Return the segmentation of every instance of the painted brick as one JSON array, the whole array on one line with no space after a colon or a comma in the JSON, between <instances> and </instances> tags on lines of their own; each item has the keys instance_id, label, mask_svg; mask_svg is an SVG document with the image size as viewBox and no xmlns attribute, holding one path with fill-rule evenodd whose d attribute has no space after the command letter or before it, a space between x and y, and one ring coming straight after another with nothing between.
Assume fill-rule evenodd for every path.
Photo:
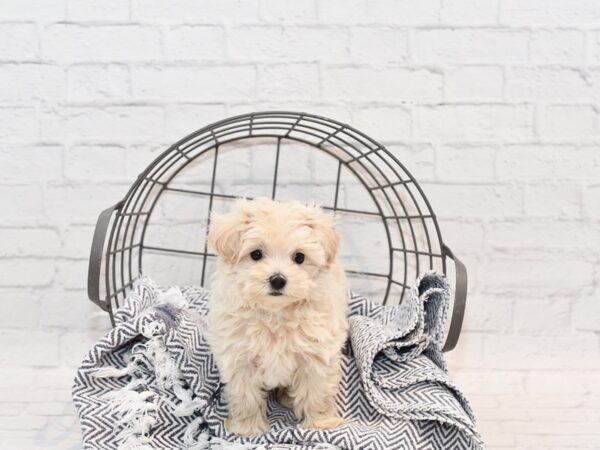
<instances>
[{"instance_id":1,"label":"painted brick","mask_svg":"<svg viewBox=\"0 0 600 450\"><path fill-rule=\"evenodd\" d=\"M474 393L486 393L490 395L525 394L525 385L524 387L525 376L522 372L505 370L487 371L468 369L463 369L456 376L457 382L462 382L470 390ZM486 377L481 377L484 372Z\"/></svg>"},{"instance_id":2,"label":"painted brick","mask_svg":"<svg viewBox=\"0 0 600 450\"><path fill-rule=\"evenodd\" d=\"M44 0L24 0L19 2L4 1L0 2L0 15L3 21L14 20L60 20L65 18L65 0L58 0L54 2L48 2Z\"/></svg>"},{"instance_id":3,"label":"painted brick","mask_svg":"<svg viewBox=\"0 0 600 450\"><path fill-rule=\"evenodd\" d=\"M519 101L531 101L535 100L558 101L588 100L596 94L595 89L593 85L583 72L574 69L564 68L515 67L508 71L506 85L506 94L508 99Z\"/></svg>"},{"instance_id":4,"label":"painted brick","mask_svg":"<svg viewBox=\"0 0 600 450\"><path fill-rule=\"evenodd\" d=\"M408 34L406 31L388 27L374 27L357 27L352 30L350 37L350 57L354 60L362 61L366 59L376 62L404 62L408 57Z\"/></svg>"},{"instance_id":5,"label":"painted brick","mask_svg":"<svg viewBox=\"0 0 600 450\"><path fill-rule=\"evenodd\" d=\"M68 70L68 98L72 101L86 101L123 99L129 97L131 88L129 70L125 65L110 65L84 64L71 66Z\"/></svg>"},{"instance_id":6,"label":"painted brick","mask_svg":"<svg viewBox=\"0 0 600 450\"><path fill-rule=\"evenodd\" d=\"M536 395L538 394L551 396L556 394L552 387L559 383L564 384L561 394L586 395L590 393L589 389L586 384L581 382L575 383L564 383L560 382L566 377L575 379L579 379L581 375L576 372L570 371L552 372L554 371L544 371L542 370L535 373L530 373L525 376L524 384L525 388L528 393Z\"/></svg>"},{"instance_id":7,"label":"painted brick","mask_svg":"<svg viewBox=\"0 0 600 450\"><path fill-rule=\"evenodd\" d=\"M93 343L97 341L103 334L97 330L87 330L89 331L69 332L60 335L60 346L61 352L60 357L60 361L64 364L71 366L80 364L86 354Z\"/></svg>"},{"instance_id":8,"label":"painted brick","mask_svg":"<svg viewBox=\"0 0 600 450\"><path fill-rule=\"evenodd\" d=\"M20 259L0 259L0 273L2 273L2 277L0 280L0 286L13 286L17 287L40 286L46 286L51 284L55 275L55 270L54 263L50 260L41 260L32 258Z\"/></svg>"},{"instance_id":9,"label":"painted brick","mask_svg":"<svg viewBox=\"0 0 600 450\"><path fill-rule=\"evenodd\" d=\"M559 27L572 26L581 26L590 25L595 26L600 18L600 11L595 0L531 0L527 2L523 2L519 0L502 0L501 5L501 18L503 22L513 25L534 26L555 26Z\"/></svg>"},{"instance_id":10,"label":"painted brick","mask_svg":"<svg viewBox=\"0 0 600 450\"><path fill-rule=\"evenodd\" d=\"M84 259L80 260L61 260L56 262L57 272L57 280L60 286L67 290L76 290L80 292L84 291L87 285L88 261ZM81 295L82 301L86 299Z\"/></svg>"},{"instance_id":11,"label":"painted brick","mask_svg":"<svg viewBox=\"0 0 600 450\"><path fill-rule=\"evenodd\" d=\"M586 213L596 218L600 218L600 186L595 185L588 188L584 191L584 206Z\"/></svg>"},{"instance_id":12,"label":"painted brick","mask_svg":"<svg viewBox=\"0 0 600 450\"><path fill-rule=\"evenodd\" d=\"M57 291L50 291L40 299L39 303L40 313L40 322L43 327L64 329L71 330L103 330L110 326L110 321L108 315L102 311L90 301L87 300L86 292L82 290L68 291L57 296ZM86 266L79 261L79 265Z\"/></svg>"},{"instance_id":13,"label":"painted brick","mask_svg":"<svg viewBox=\"0 0 600 450\"><path fill-rule=\"evenodd\" d=\"M282 2L278 0L261 0L260 5L262 16L266 21L274 22L285 21L308 21L315 20L317 15L316 4L316 0L310 0L299 2Z\"/></svg>"},{"instance_id":14,"label":"painted brick","mask_svg":"<svg viewBox=\"0 0 600 450\"><path fill-rule=\"evenodd\" d=\"M444 240L451 248L459 249L462 257L464 253L474 254L478 254L482 252L484 244L484 239L485 233L483 224L478 221L444 219L440 226Z\"/></svg>"},{"instance_id":15,"label":"painted brick","mask_svg":"<svg viewBox=\"0 0 600 450\"><path fill-rule=\"evenodd\" d=\"M128 21L130 16L129 7L129 3L118 0L105 0L98 2L91 0L67 0L67 16L71 21L84 22L88 21L95 22L100 20L113 21Z\"/></svg>"},{"instance_id":16,"label":"painted brick","mask_svg":"<svg viewBox=\"0 0 600 450\"><path fill-rule=\"evenodd\" d=\"M348 34L344 29L336 28L315 28L292 26L294 27L258 26L237 26L230 31L228 45L231 50L231 55L236 59L243 60L265 60L278 61L282 59L289 61L299 60L304 61L324 60L328 61L346 59L348 55L347 48ZM247 35L253 35L252 41L247 39Z\"/></svg>"},{"instance_id":17,"label":"painted brick","mask_svg":"<svg viewBox=\"0 0 600 450\"><path fill-rule=\"evenodd\" d=\"M588 41L589 51L588 49L590 59L594 64L598 64L600 61L600 32L596 31L589 36Z\"/></svg>"},{"instance_id":18,"label":"painted brick","mask_svg":"<svg viewBox=\"0 0 600 450\"><path fill-rule=\"evenodd\" d=\"M168 29L165 35L165 52L168 59L175 60L192 61L221 60L225 58L226 45L225 42L225 33L223 28L215 26L195 26L186 25L182 26L175 26Z\"/></svg>"},{"instance_id":19,"label":"painted brick","mask_svg":"<svg viewBox=\"0 0 600 450\"><path fill-rule=\"evenodd\" d=\"M441 75L426 69L419 69L415 70L402 68L386 69L377 69L346 67L327 67L324 72L323 93L328 98L339 100L352 96L353 98L365 101L418 101L425 102L430 101L435 102L442 99L442 79Z\"/></svg>"},{"instance_id":20,"label":"painted brick","mask_svg":"<svg viewBox=\"0 0 600 450\"><path fill-rule=\"evenodd\" d=\"M41 34L42 54L44 58L65 63L70 62L98 62L129 61L136 62L157 60L161 58L160 37L160 30L155 26L125 25L108 25L86 26L78 24L52 24L43 29Z\"/></svg>"},{"instance_id":21,"label":"painted brick","mask_svg":"<svg viewBox=\"0 0 600 450\"><path fill-rule=\"evenodd\" d=\"M437 159L438 175L438 179L444 181L472 182L493 180L495 177L495 158L496 150L492 147L467 147L463 146L457 147L444 146L437 149L436 153Z\"/></svg>"},{"instance_id":22,"label":"painted brick","mask_svg":"<svg viewBox=\"0 0 600 450\"><path fill-rule=\"evenodd\" d=\"M62 179L63 173L63 165L62 161L63 149L59 146L48 145L42 146L7 146L0 149L0 167L2 167L0 174L0 183L25 183L31 180L35 180L39 182L58 181Z\"/></svg>"},{"instance_id":23,"label":"painted brick","mask_svg":"<svg viewBox=\"0 0 600 450\"><path fill-rule=\"evenodd\" d=\"M259 10L258 5L258 0L224 0L199 3L193 0L177 0L167 3L165 3L160 0L133 0L131 5L133 13L133 18L146 20L169 21L191 21L202 23L220 21L225 17L231 20L235 20L250 21L258 19Z\"/></svg>"},{"instance_id":24,"label":"painted brick","mask_svg":"<svg viewBox=\"0 0 600 450\"><path fill-rule=\"evenodd\" d=\"M39 120L37 112L35 108L28 106L16 106L14 107L0 107L0 140L5 143L21 143L26 142L28 143L37 142L39 138Z\"/></svg>"},{"instance_id":25,"label":"painted brick","mask_svg":"<svg viewBox=\"0 0 600 450\"><path fill-rule=\"evenodd\" d=\"M457 347L457 351L453 351L447 355L447 360L450 367L459 368L473 369L476 368L480 370L484 367L483 363L484 355L484 340L480 334L467 331L461 334L460 348Z\"/></svg>"},{"instance_id":26,"label":"painted brick","mask_svg":"<svg viewBox=\"0 0 600 450\"><path fill-rule=\"evenodd\" d=\"M552 249L584 249L590 246L600 245L600 238L597 234L593 225L581 220L567 220L543 219L537 220L527 219L529 220L492 222L487 231L487 243L494 248L507 249L537 249L542 248L547 250ZM575 234L572 230L578 230Z\"/></svg>"},{"instance_id":27,"label":"painted brick","mask_svg":"<svg viewBox=\"0 0 600 450\"><path fill-rule=\"evenodd\" d=\"M485 343L487 354L491 360L490 364L492 368L511 369L570 369L573 364L591 369L597 368L599 352L597 344L592 334L588 334L565 336L537 336L520 334L515 336L505 336L500 339L493 339L489 336ZM571 395L571 399L566 399L567 403L573 401L575 396ZM527 396L533 404L532 396ZM550 404L548 398L545 404ZM528 339L522 339L525 335Z\"/></svg>"},{"instance_id":28,"label":"painted brick","mask_svg":"<svg viewBox=\"0 0 600 450\"><path fill-rule=\"evenodd\" d=\"M357 108L354 112L354 125L358 128L365 131L369 135L376 136L383 142L406 142L410 140L411 136L411 114L403 107L378 107L372 106L368 107Z\"/></svg>"},{"instance_id":29,"label":"painted brick","mask_svg":"<svg viewBox=\"0 0 600 450\"><path fill-rule=\"evenodd\" d=\"M78 145L68 148L65 152L65 179L78 182L101 181L118 181L127 182L128 178L125 174L125 149L121 147L109 145L102 146L86 145ZM112 169L99 172L98 167L109 167Z\"/></svg>"},{"instance_id":30,"label":"painted brick","mask_svg":"<svg viewBox=\"0 0 600 450\"><path fill-rule=\"evenodd\" d=\"M569 63L574 64L581 63L585 57L585 37L583 32L576 30L551 30L541 30L533 32L530 46L531 58L533 61L541 63Z\"/></svg>"},{"instance_id":31,"label":"painted brick","mask_svg":"<svg viewBox=\"0 0 600 450\"><path fill-rule=\"evenodd\" d=\"M267 66L260 69L258 75L258 95L263 98L288 100L293 98L306 99L314 98L319 96L319 69L317 64L280 64Z\"/></svg>"},{"instance_id":32,"label":"painted brick","mask_svg":"<svg viewBox=\"0 0 600 450\"><path fill-rule=\"evenodd\" d=\"M39 52L39 46L36 28L35 24L27 23L4 23L0 25L0 34L3 38L0 42L0 61L24 61L37 59ZM0 15L4 19L4 15Z\"/></svg>"},{"instance_id":33,"label":"painted brick","mask_svg":"<svg viewBox=\"0 0 600 450\"><path fill-rule=\"evenodd\" d=\"M432 206L437 215L444 218L464 219L466 217L479 218L521 216L523 209L523 190L517 186L507 185L479 185L457 184L424 184L423 188L427 194ZM447 199L455 199L450 201Z\"/></svg>"},{"instance_id":34,"label":"painted brick","mask_svg":"<svg viewBox=\"0 0 600 450\"><path fill-rule=\"evenodd\" d=\"M419 31L415 33L413 50L415 59L419 61L430 61L450 63L463 62L487 62L496 63L500 61L507 62L513 62L524 61L528 59L528 33L519 31L476 29L430 29Z\"/></svg>"},{"instance_id":35,"label":"painted brick","mask_svg":"<svg viewBox=\"0 0 600 450\"><path fill-rule=\"evenodd\" d=\"M39 186L33 185L26 185L22 186L0 186L0 211L2 211L2 216L0 216L0 223L5 224L16 223L25 221L31 224L31 220L42 216L43 207L42 198L42 190Z\"/></svg>"},{"instance_id":36,"label":"painted brick","mask_svg":"<svg viewBox=\"0 0 600 450\"><path fill-rule=\"evenodd\" d=\"M566 185L536 185L526 186L524 199L526 212L528 216L537 217L579 217L581 214L581 209L582 197L581 190L578 186Z\"/></svg>"},{"instance_id":37,"label":"painted brick","mask_svg":"<svg viewBox=\"0 0 600 450\"><path fill-rule=\"evenodd\" d=\"M135 179L147 166L173 143L173 141L170 142L166 141L164 143L158 142L154 142L139 144L132 144L127 147L125 156L126 166L126 175L132 183ZM178 135L177 138L179 138L190 133L190 130L186 126L185 133ZM185 119L190 120L190 116Z\"/></svg>"},{"instance_id":38,"label":"painted brick","mask_svg":"<svg viewBox=\"0 0 600 450\"><path fill-rule=\"evenodd\" d=\"M234 115L243 114L256 111L265 111L282 109L298 111L311 111L315 114L333 118L341 122L350 122L352 116L350 110L350 106L346 104L337 105L319 98L310 100L312 101L294 100L286 103L265 100L249 102L232 102L227 109L229 114Z\"/></svg>"},{"instance_id":39,"label":"painted brick","mask_svg":"<svg viewBox=\"0 0 600 450\"><path fill-rule=\"evenodd\" d=\"M510 331L513 327L513 319L518 302L516 302L512 299L500 296L496 297L483 296L479 297L474 295L469 295L469 306L466 310L463 327L467 331L483 332L488 333L493 331L502 332Z\"/></svg>"},{"instance_id":40,"label":"painted brick","mask_svg":"<svg viewBox=\"0 0 600 450\"><path fill-rule=\"evenodd\" d=\"M420 140L450 142L479 141L488 142L499 141L518 142L531 139L533 132L533 112L530 106L524 105L507 105L503 104L495 105L486 104L478 105L447 104L436 106L419 106L415 109L414 120L414 128L415 138Z\"/></svg>"},{"instance_id":41,"label":"painted brick","mask_svg":"<svg viewBox=\"0 0 600 450\"><path fill-rule=\"evenodd\" d=\"M66 78L64 69L56 66L41 64L12 64L0 66L0 98L5 101L22 100L57 100L64 99L66 94Z\"/></svg>"},{"instance_id":42,"label":"painted brick","mask_svg":"<svg viewBox=\"0 0 600 450\"><path fill-rule=\"evenodd\" d=\"M506 180L530 180L534 181L551 180L581 180L600 181L600 155L595 146L551 145L530 144L528 145L511 145L502 147L498 152L497 167L499 179Z\"/></svg>"},{"instance_id":43,"label":"painted brick","mask_svg":"<svg viewBox=\"0 0 600 450\"><path fill-rule=\"evenodd\" d=\"M598 436L594 434L579 433L562 435L557 433L542 435L538 433L533 433L527 434L523 433L518 435L517 440L517 444L522 447L532 448L541 445L547 448L557 449L576 448L592 449L598 446ZM545 429L550 428L546 425Z\"/></svg>"},{"instance_id":44,"label":"painted brick","mask_svg":"<svg viewBox=\"0 0 600 450\"><path fill-rule=\"evenodd\" d=\"M593 331L598 332L600 329L600 323L598 320L600 313L600 304L598 301L598 296L596 292L595 295L589 296L584 296L581 298L576 300L572 307L572 322L574 327L579 330ZM594 391L597 392L597 385Z\"/></svg>"},{"instance_id":45,"label":"painted brick","mask_svg":"<svg viewBox=\"0 0 600 450\"><path fill-rule=\"evenodd\" d=\"M546 141L555 142L568 142L575 139L584 141L593 139L598 136L598 113L593 105L553 105L543 108L538 114L539 131L542 139Z\"/></svg>"},{"instance_id":46,"label":"painted brick","mask_svg":"<svg viewBox=\"0 0 600 450\"><path fill-rule=\"evenodd\" d=\"M69 142L96 142L120 144L124 142L146 142L159 139L163 136L164 114L162 108L154 106L125 106L93 107L83 106L76 106L61 108L59 112L55 110L44 110L42 117L42 135L44 139L53 140L57 139Z\"/></svg>"},{"instance_id":47,"label":"painted brick","mask_svg":"<svg viewBox=\"0 0 600 450\"><path fill-rule=\"evenodd\" d=\"M484 267L487 273L484 284L484 291L499 294L529 293L539 296L545 296L549 293L570 293L589 290L594 278L594 267L591 263L580 260L567 260L563 258L556 260L545 259L533 262L522 258L518 262L505 256L488 262Z\"/></svg>"},{"instance_id":48,"label":"painted brick","mask_svg":"<svg viewBox=\"0 0 600 450\"><path fill-rule=\"evenodd\" d=\"M169 140L173 142L201 128L207 124L211 123L226 117L224 104L188 104L184 103L182 104L167 105L166 110L166 135ZM147 146L141 150L142 155L147 158L149 153ZM146 158L146 163L140 167L140 171L149 162Z\"/></svg>"},{"instance_id":49,"label":"painted brick","mask_svg":"<svg viewBox=\"0 0 600 450\"><path fill-rule=\"evenodd\" d=\"M445 73L445 94L447 99L453 101L501 101L503 97L504 79L503 71L501 67L491 66L461 66L452 68Z\"/></svg>"},{"instance_id":50,"label":"painted brick","mask_svg":"<svg viewBox=\"0 0 600 450\"><path fill-rule=\"evenodd\" d=\"M95 222L100 212L112 205L124 197L130 186L125 184L121 185L111 184L107 185L99 184L66 184L64 185L52 185L47 187L43 192L44 202L44 209L47 216L57 221L66 221L73 224L91 224ZM78 208L73 208L73 203L77 204Z\"/></svg>"},{"instance_id":51,"label":"painted brick","mask_svg":"<svg viewBox=\"0 0 600 450\"><path fill-rule=\"evenodd\" d=\"M0 295L4 301L0 302L0 328L4 329L13 328L19 328L32 329L37 327L40 316L40 311L39 300L36 295L32 293L30 289L0 288ZM0 393L0 397L4 402L4 397ZM1 380L3 375L0 375ZM2 233L4 236L4 229Z\"/></svg>"},{"instance_id":52,"label":"painted brick","mask_svg":"<svg viewBox=\"0 0 600 450\"><path fill-rule=\"evenodd\" d=\"M416 144L412 145L389 143L385 146L405 167L413 176L421 182L433 181L435 177L435 153L433 147L428 144ZM400 131L394 131L395 134L401 135ZM391 125L396 126L400 127L400 125Z\"/></svg>"},{"instance_id":53,"label":"painted brick","mask_svg":"<svg viewBox=\"0 0 600 450\"><path fill-rule=\"evenodd\" d=\"M462 1L442 0L442 23L454 25L474 25L478 26L490 24L496 24L498 21L498 8L499 0L464 0Z\"/></svg>"},{"instance_id":54,"label":"painted brick","mask_svg":"<svg viewBox=\"0 0 600 450\"><path fill-rule=\"evenodd\" d=\"M323 21L343 24L352 23L385 24L410 25L429 25L438 23L441 5L439 0L424 0L416 3L404 0L399 1L389 0L378 1L372 0L319 0L318 6L319 16Z\"/></svg>"},{"instance_id":55,"label":"painted brick","mask_svg":"<svg viewBox=\"0 0 600 450\"><path fill-rule=\"evenodd\" d=\"M533 332L540 332L554 334L562 334L570 325L570 314L571 305L562 298L554 299L531 299L520 299L514 303L514 323L516 331Z\"/></svg>"},{"instance_id":56,"label":"painted brick","mask_svg":"<svg viewBox=\"0 0 600 450\"><path fill-rule=\"evenodd\" d=\"M60 250L60 255L67 258L85 259L89 255L94 231L94 225L75 225L69 224L61 233L62 246Z\"/></svg>"},{"instance_id":57,"label":"painted brick","mask_svg":"<svg viewBox=\"0 0 600 450\"><path fill-rule=\"evenodd\" d=\"M135 98L144 100L168 98L172 101L184 101L219 102L226 101L250 99L256 94L256 73L253 66L246 65L214 67L191 66L154 67L142 67L133 69L133 92Z\"/></svg>"},{"instance_id":58,"label":"painted brick","mask_svg":"<svg viewBox=\"0 0 600 450\"><path fill-rule=\"evenodd\" d=\"M55 229L47 228L2 228L3 245L2 256L53 256L57 254L61 246L60 236Z\"/></svg>"}]
</instances>

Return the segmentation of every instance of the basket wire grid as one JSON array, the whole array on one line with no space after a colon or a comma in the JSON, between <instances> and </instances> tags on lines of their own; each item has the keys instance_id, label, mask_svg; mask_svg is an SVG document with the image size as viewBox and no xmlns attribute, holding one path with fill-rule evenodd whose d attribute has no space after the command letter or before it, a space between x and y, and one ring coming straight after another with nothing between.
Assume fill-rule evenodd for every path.
<instances>
[{"instance_id":1,"label":"basket wire grid","mask_svg":"<svg viewBox=\"0 0 600 450\"><path fill-rule=\"evenodd\" d=\"M358 130L334 120L306 113L286 112L259 112L228 118L198 130L172 145L152 162L140 175L122 200L101 213L95 232L89 269L88 288L90 299L110 314L113 323L113 311L117 308L140 273L146 273L144 266L145 257L149 252L198 258L201 262L200 283L204 287L210 274L209 263L217 257L209 251L206 238L200 248L175 248L147 242L147 231L160 199L165 193L178 193L207 199L205 219L207 229L217 201L251 196L222 192L216 189L222 152L233 144L242 144L258 139L274 146L274 162L267 192L272 199L279 199L278 191L287 181L281 178L280 165L283 146L290 142L300 143L332 157L334 162L331 203L320 205L324 210L378 220L383 224L388 262L386 271L369 271L346 269L349 276L371 277L385 282L382 299L384 304L390 301L392 287L400 290L395 301L401 301L411 284L423 271L433 269L447 273L446 257L454 258L457 278L457 293L450 330L445 349L450 350L456 343L460 329L466 296L466 270L443 242L436 217L419 184L397 158L384 147ZM360 208L351 200L352 206L341 202L342 174L350 174L370 199L374 208ZM182 171L199 160L209 163L206 182L202 187L176 183Z\"/></svg>"}]
</instances>

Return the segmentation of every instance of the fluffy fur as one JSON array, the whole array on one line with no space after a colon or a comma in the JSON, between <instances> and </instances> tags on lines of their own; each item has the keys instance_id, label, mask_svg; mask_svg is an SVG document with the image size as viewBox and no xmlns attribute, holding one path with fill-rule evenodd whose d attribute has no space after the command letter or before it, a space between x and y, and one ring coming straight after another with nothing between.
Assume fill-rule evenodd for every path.
<instances>
[{"instance_id":1,"label":"fluffy fur","mask_svg":"<svg viewBox=\"0 0 600 450\"><path fill-rule=\"evenodd\" d=\"M220 258L213 282L209 316L209 341L219 369L229 410L227 428L232 433L249 436L264 433L269 427L266 415L266 399L268 391L276 389L278 401L292 409L303 427L325 429L338 426L343 422L336 410L334 397L339 387L341 348L347 337L347 286L343 269L336 260L340 239L331 216L324 214L320 208L295 202L284 203L263 198L251 201L240 201L229 214L212 216L208 241ZM287 281L283 289L275 293L269 278L281 274ZM254 260L251 253L257 250L262 252L261 260ZM298 263L298 253L304 254L304 262Z\"/></svg>"}]
</instances>

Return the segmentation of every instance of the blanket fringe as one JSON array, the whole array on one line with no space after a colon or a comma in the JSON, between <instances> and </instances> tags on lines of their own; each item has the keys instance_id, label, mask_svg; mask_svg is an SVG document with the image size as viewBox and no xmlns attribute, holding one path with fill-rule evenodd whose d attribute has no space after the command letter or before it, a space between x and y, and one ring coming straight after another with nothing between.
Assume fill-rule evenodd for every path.
<instances>
[{"instance_id":1,"label":"blanket fringe","mask_svg":"<svg viewBox=\"0 0 600 450\"><path fill-rule=\"evenodd\" d=\"M119 450L142 450L151 449L150 431L157 421L156 413L158 409L157 396L154 392L148 389L148 383L144 373L152 369L158 388L173 391L179 403L169 402L174 415L181 417L191 416L206 406L206 402L195 397L191 389L185 385L176 362L168 353L164 340L165 325L157 319L142 327L142 335L147 338L146 342L136 344L132 350L132 355L125 368L105 367L97 369L93 375L98 378L119 378L131 375L131 380L119 390L108 393L103 396L109 400L110 410L117 415L119 424L123 427L118 433ZM194 418L188 425L184 433L184 442L189 450L226 449L218 442L211 441L207 432L198 433L205 421L202 416ZM161 303L181 307L186 303L179 289L170 289L162 294ZM237 450L255 447L230 447Z\"/></svg>"},{"instance_id":2,"label":"blanket fringe","mask_svg":"<svg viewBox=\"0 0 600 450\"><path fill-rule=\"evenodd\" d=\"M105 367L99 368L94 372L94 376L98 378L119 378L125 376L131 375L135 370L137 366L136 362L134 360L129 362L127 366L121 369L118 369L114 367Z\"/></svg>"}]
</instances>

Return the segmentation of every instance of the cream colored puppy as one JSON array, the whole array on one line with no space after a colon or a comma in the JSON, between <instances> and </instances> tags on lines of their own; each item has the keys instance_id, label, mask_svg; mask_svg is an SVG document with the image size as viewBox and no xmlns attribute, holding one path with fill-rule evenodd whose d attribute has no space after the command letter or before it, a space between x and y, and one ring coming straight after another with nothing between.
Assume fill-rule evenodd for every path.
<instances>
[{"instance_id":1,"label":"cream colored puppy","mask_svg":"<svg viewBox=\"0 0 600 450\"><path fill-rule=\"evenodd\" d=\"M334 227L334 219L315 206L306 206L297 202L284 203L263 198L239 202L232 212L223 215L213 214L208 240L218 255L218 267L214 277L209 315L209 341L224 385L224 394L230 410L226 425L231 433L249 436L266 432L269 427L266 415L266 399L268 391L276 388L279 401L292 409L303 427L325 429L336 427L343 422L337 412L334 399L340 380L341 349L347 337L347 289L344 271L336 259L340 238Z\"/></svg>"}]
</instances>

